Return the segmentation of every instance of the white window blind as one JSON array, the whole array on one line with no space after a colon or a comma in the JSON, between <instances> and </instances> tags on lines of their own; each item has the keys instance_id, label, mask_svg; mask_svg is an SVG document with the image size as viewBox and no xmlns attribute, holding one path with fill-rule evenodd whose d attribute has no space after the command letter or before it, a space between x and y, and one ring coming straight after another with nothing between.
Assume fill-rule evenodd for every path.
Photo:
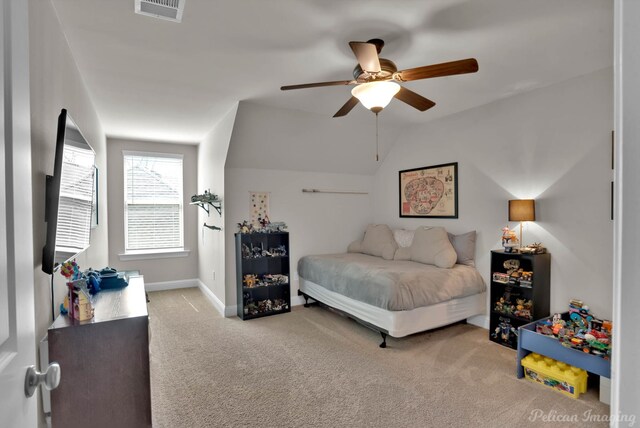
<instances>
[{"instance_id":1,"label":"white window blind","mask_svg":"<svg viewBox=\"0 0 640 428\"><path fill-rule=\"evenodd\" d=\"M56 235L56 250L65 251L75 253L89 246L90 240L91 217L94 181L94 153L90 150L78 148L65 143L63 158Z\"/></svg>"},{"instance_id":2,"label":"white window blind","mask_svg":"<svg viewBox=\"0 0 640 428\"><path fill-rule=\"evenodd\" d=\"M183 249L183 164L181 155L151 154L141 154L124 152L124 159L125 229L125 247L127 251L148 250Z\"/></svg>"}]
</instances>

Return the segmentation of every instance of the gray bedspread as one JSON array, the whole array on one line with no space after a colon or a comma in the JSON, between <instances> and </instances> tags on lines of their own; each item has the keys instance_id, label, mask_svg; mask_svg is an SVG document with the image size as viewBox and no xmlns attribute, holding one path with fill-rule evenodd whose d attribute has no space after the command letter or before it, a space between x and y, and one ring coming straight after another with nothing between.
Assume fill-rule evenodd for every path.
<instances>
[{"instance_id":1,"label":"gray bedspread","mask_svg":"<svg viewBox=\"0 0 640 428\"><path fill-rule=\"evenodd\" d=\"M393 311L409 310L419 307L427 306L480 293L486 289L483 279L476 268L457 264L451 269L445 269L430 265L409 261L384 260L383 258L357 253L316 255L302 257L298 264L298 272L301 277L347 297L385 309Z\"/></svg>"}]
</instances>

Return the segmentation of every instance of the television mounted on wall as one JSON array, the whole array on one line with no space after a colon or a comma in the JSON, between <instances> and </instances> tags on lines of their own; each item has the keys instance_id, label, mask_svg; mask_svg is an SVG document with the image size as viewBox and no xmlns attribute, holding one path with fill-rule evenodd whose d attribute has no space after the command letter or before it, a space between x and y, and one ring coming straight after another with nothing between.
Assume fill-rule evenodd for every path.
<instances>
[{"instance_id":1,"label":"television mounted on wall","mask_svg":"<svg viewBox=\"0 0 640 428\"><path fill-rule=\"evenodd\" d=\"M63 263L77 256L89 247L93 212L96 208L93 201L96 183L95 153L76 124L69 115L66 109L62 109L58 119L53 175L46 175L45 203L46 243L43 249L42 270L50 275Z\"/></svg>"}]
</instances>

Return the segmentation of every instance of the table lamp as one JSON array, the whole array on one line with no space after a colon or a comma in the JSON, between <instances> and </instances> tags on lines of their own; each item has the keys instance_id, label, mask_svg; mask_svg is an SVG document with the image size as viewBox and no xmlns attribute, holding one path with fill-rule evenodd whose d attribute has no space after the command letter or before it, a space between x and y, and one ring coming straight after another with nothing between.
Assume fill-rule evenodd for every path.
<instances>
[{"instance_id":1,"label":"table lamp","mask_svg":"<svg viewBox=\"0 0 640 428\"><path fill-rule=\"evenodd\" d=\"M523 221L535 221L535 200L531 199L525 199L523 200L509 200L509 221L520 221L520 249L522 246L522 241Z\"/></svg>"}]
</instances>

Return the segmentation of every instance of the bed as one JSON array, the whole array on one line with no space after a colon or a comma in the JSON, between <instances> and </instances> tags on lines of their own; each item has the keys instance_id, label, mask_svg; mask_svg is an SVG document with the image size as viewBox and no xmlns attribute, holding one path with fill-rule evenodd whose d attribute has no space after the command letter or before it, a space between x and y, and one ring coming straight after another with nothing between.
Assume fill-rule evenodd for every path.
<instances>
[{"instance_id":1,"label":"bed","mask_svg":"<svg viewBox=\"0 0 640 428\"><path fill-rule=\"evenodd\" d=\"M350 246L350 252L344 254L312 255L303 257L298 261L299 285L299 294L303 296L307 307L310 299L350 317L364 325L378 331L382 336L381 347L385 348L387 335L397 338L454 323L486 312L486 286L482 277L475 267L467 264L457 263L460 259L455 252L453 265L447 268L411 259L410 247L399 246L395 240L389 245L395 245L394 257L382 257L384 251L377 242L379 256L356 251ZM385 234L393 236L390 229ZM425 249L416 248L423 253ZM361 245L356 250L363 250Z\"/></svg>"}]
</instances>

